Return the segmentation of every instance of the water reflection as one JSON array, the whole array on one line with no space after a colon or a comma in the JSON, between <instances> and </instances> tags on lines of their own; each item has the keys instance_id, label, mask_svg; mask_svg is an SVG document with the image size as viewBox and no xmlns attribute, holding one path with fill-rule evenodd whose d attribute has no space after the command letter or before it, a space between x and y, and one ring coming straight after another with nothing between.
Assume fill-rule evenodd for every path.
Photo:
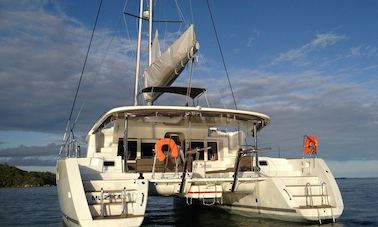
<instances>
[{"instance_id":1,"label":"water reflection","mask_svg":"<svg viewBox=\"0 0 378 227\"><path fill-rule=\"evenodd\" d=\"M220 209L210 207L196 206L186 206L185 200L168 197L154 197L150 196L148 200L148 205L143 226L227 226L225 227L240 226L318 226L317 223L309 224L284 222L280 221L254 218L250 218L238 215L230 214ZM42 187L40 188L0 188L0 226L26 226L30 227L49 226L59 226L66 227L62 221L57 196L56 187ZM345 208L342 216L338 219L338 223L332 224L326 224L321 226L378 226L378 192L377 188L378 182L378 178L367 178L363 179L339 179L338 182L344 201Z\"/></svg>"},{"instance_id":2,"label":"water reflection","mask_svg":"<svg viewBox=\"0 0 378 227\"><path fill-rule=\"evenodd\" d=\"M150 197L144 221L142 226L229 226L258 226L286 227L297 226L318 226L318 223L297 223L266 219L247 217L229 213L221 209L213 207L209 207L198 205L194 205L188 206L183 199L167 197ZM321 226L326 226L343 227L343 223L328 223Z\"/></svg>"}]
</instances>

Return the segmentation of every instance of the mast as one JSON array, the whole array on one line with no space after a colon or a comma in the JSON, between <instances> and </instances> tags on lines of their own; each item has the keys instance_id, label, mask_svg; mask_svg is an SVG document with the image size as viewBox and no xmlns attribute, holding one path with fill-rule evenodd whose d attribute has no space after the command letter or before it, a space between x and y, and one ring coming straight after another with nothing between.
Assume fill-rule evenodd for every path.
<instances>
[{"instance_id":1,"label":"mast","mask_svg":"<svg viewBox=\"0 0 378 227\"><path fill-rule=\"evenodd\" d=\"M139 16L138 35L137 50L136 69L135 78L134 97L134 105L137 106L138 104L138 89L139 83L140 65L140 61L141 47L142 29L142 25L143 7L143 0L140 0L140 12Z\"/></svg>"},{"instance_id":2,"label":"mast","mask_svg":"<svg viewBox=\"0 0 378 227\"><path fill-rule=\"evenodd\" d=\"M148 13L149 19L149 37L148 46L149 58L148 65L150 66L152 63L152 37L153 21L153 0L149 0L149 15Z\"/></svg>"},{"instance_id":3,"label":"mast","mask_svg":"<svg viewBox=\"0 0 378 227\"><path fill-rule=\"evenodd\" d=\"M152 37L153 21L152 22L153 16L153 0L149 0L149 10L147 11L148 13L149 31L148 34L148 65L149 67L152 63ZM152 105L152 102L147 102L147 105Z\"/></svg>"}]
</instances>

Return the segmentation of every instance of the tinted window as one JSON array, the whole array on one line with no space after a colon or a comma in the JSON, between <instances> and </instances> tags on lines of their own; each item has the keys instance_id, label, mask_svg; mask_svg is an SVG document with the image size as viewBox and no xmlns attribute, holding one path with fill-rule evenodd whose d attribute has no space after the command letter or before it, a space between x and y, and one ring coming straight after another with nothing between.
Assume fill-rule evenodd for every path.
<instances>
[{"instance_id":1,"label":"tinted window","mask_svg":"<svg viewBox=\"0 0 378 227\"><path fill-rule=\"evenodd\" d=\"M141 146L141 158L144 159L149 158L153 158L154 154L153 150L155 146L155 143L142 143Z\"/></svg>"},{"instance_id":2,"label":"tinted window","mask_svg":"<svg viewBox=\"0 0 378 227\"><path fill-rule=\"evenodd\" d=\"M134 160L136 159L137 147L137 141L128 141L128 160ZM122 156L122 158L124 154L123 139L124 138L119 138L118 147L117 156Z\"/></svg>"},{"instance_id":3,"label":"tinted window","mask_svg":"<svg viewBox=\"0 0 378 227\"><path fill-rule=\"evenodd\" d=\"M129 151L128 158L130 160L134 160L136 159L137 149L137 141L129 141L128 144L128 153Z\"/></svg>"},{"instance_id":4,"label":"tinted window","mask_svg":"<svg viewBox=\"0 0 378 227\"><path fill-rule=\"evenodd\" d=\"M202 148L204 148L204 142L191 142L191 149ZM204 150L202 150L198 152L199 154L199 159L197 160L204 160ZM194 155L193 158L196 159L197 155Z\"/></svg>"},{"instance_id":5,"label":"tinted window","mask_svg":"<svg viewBox=\"0 0 378 227\"><path fill-rule=\"evenodd\" d=\"M207 143L209 148L210 147L212 148L208 150L208 160L218 160L218 155L217 142L209 142Z\"/></svg>"}]
</instances>

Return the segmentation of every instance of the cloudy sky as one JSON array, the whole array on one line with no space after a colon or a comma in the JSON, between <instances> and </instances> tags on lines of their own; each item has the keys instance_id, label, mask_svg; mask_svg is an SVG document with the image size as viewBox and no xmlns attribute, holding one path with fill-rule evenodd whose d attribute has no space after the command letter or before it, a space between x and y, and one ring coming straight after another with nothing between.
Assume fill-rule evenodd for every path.
<instances>
[{"instance_id":1,"label":"cloudy sky","mask_svg":"<svg viewBox=\"0 0 378 227\"><path fill-rule=\"evenodd\" d=\"M211 6L239 109L252 110L268 114L273 121L261 134L259 141L262 146L272 147L271 156L294 157L301 156L303 134L316 134L319 139L319 156L325 159L336 176L360 177L365 176L378 176L378 31L376 23L378 19L378 1L360 1L211 1ZM88 45L99 1L48 1L40 0L24 1L0 0L0 162L5 162L29 169L53 169L59 145L62 138ZM98 117L112 107L132 104L137 21L133 18L122 16L125 0L104 1L101 11L74 115L83 107L76 128L76 134L83 138ZM193 77L195 85L209 88L207 95L212 106L233 108L233 103L205 1L161 0L156 2L156 19L183 20L182 24L156 24L163 49L190 23L194 22L200 46L200 50ZM137 14L137 1L128 1L126 11ZM188 80L188 71L176 82L184 85ZM163 97L158 104L166 104L171 97Z\"/></svg>"}]
</instances>

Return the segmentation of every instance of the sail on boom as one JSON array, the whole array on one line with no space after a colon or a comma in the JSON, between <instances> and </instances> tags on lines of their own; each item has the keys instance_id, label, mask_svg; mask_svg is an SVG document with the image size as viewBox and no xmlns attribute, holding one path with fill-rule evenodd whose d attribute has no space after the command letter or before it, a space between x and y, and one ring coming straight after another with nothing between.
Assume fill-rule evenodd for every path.
<instances>
[{"instance_id":1,"label":"sail on boom","mask_svg":"<svg viewBox=\"0 0 378 227\"><path fill-rule=\"evenodd\" d=\"M197 51L199 47L195 34L193 24L164 52L160 57L159 54L155 54L154 58L156 58L150 66L145 70L144 75L144 86L147 87L170 86L177 78L183 70L188 62L194 55ZM152 103L159 97L161 93L144 93L144 98L148 103ZM154 43L158 43L158 42L154 40Z\"/></svg>"},{"instance_id":2,"label":"sail on boom","mask_svg":"<svg viewBox=\"0 0 378 227\"><path fill-rule=\"evenodd\" d=\"M152 61L153 62L161 56L160 44L159 41L158 36L158 32L157 29L153 40L152 43L151 57Z\"/></svg>"}]
</instances>

